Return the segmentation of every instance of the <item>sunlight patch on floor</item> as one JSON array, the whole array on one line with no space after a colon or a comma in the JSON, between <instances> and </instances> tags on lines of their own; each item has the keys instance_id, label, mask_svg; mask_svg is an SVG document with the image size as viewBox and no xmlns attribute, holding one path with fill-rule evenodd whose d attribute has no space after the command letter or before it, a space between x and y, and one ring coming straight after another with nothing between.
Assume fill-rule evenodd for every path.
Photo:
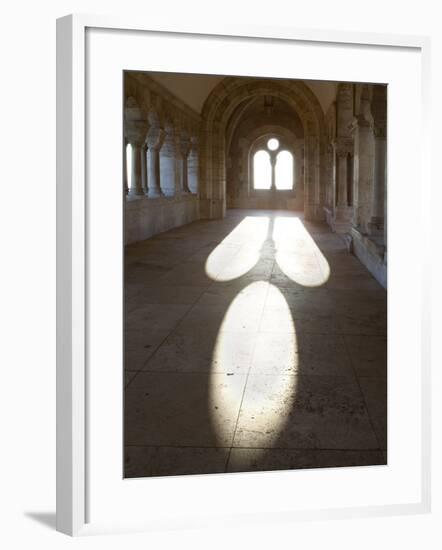
<instances>
[{"instance_id":1,"label":"sunlight patch on floor","mask_svg":"<svg viewBox=\"0 0 442 550\"><path fill-rule=\"evenodd\" d=\"M247 216L234 228L212 252L207 259L205 267L205 271L208 277L218 281L229 281L241 277L254 267L259 260L260 256L260 249L267 236L269 223L269 217L257 217ZM238 246L243 246L245 242L247 245L247 251L238 250Z\"/></svg>"},{"instance_id":2,"label":"sunlight patch on floor","mask_svg":"<svg viewBox=\"0 0 442 550\"><path fill-rule=\"evenodd\" d=\"M247 425L251 420L254 428L265 436L266 446L271 447L277 438L290 410L292 410L296 393L296 376L286 374L290 371L292 375L297 367L298 359L295 328L291 313L284 296L277 287L270 285L269 290L272 295L272 303L277 313L275 321L279 327L286 326L288 345L275 347L276 340L274 332L259 332L259 321L262 309L253 305L253 295L255 290L258 295L262 290L262 285L268 284L263 282L254 282L247 287L247 295L252 298L248 306L240 294L233 300L224 317L214 348L212 363L212 373L224 370L226 378L226 384L221 385L209 384L209 410L213 413L211 418L215 433L220 441L225 439L230 426L224 424L223 419L231 417L232 412L239 415L238 429L241 430L242 418ZM253 332L244 331L244 344L252 337L254 344L254 353L249 350L237 348L238 356L232 348L230 336L248 323ZM245 386L247 376L249 380L240 409L237 397L240 386ZM286 372L279 376L275 376L282 365L287 367ZM249 366L244 362L246 353L250 353ZM273 394L277 400L277 411L271 397ZM227 376L231 377L227 385Z\"/></svg>"},{"instance_id":3,"label":"sunlight patch on floor","mask_svg":"<svg viewBox=\"0 0 442 550\"><path fill-rule=\"evenodd\" d=\"M288 277L294 282L303 286L312 287L322 286L329 278L330 274L330 269L326 259L302 223L298 218L284 217L276 217L273 229L273 239L276 249L275 260L282 273Z\"/></svg>"}]
</instances>

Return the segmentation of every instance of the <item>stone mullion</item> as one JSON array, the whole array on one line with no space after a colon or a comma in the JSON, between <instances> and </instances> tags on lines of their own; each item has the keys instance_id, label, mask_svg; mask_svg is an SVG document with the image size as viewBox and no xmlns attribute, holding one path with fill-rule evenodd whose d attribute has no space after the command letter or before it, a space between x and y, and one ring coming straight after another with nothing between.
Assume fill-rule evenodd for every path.
<instances>
[{"instance_id":1,"label":"stone mullion","mask_svg":"<svg viewBox=\"0 0 442 550\"><path fill-rule=\"evenodd\" d=\"M276 165L277 155L273 152L270 153L271 173L271 190L272 192L276 190L276 184L275 167Z\"/></svg>"}]
</instances>

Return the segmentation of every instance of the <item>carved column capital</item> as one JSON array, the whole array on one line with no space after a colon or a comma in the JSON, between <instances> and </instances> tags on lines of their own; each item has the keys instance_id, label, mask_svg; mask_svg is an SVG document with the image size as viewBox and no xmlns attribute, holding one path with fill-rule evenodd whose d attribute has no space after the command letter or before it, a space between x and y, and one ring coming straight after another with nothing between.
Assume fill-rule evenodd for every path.
<instances>
[{"instance_id":1,"label":"carved column capital","mask_svg":"<svg viewBox=\"0 0 442 550\"><path fill-rule=\"evenodd\" d=\"M179 152L182 157L187 158L189 155L191 151L192 147L192 142L189 136L181 136L179 144Z\"/></svg>"},{"instance_id":2,"label":"carved column capital","mask_svg":"<svg viewBox=\"0 0 442 550\"><path fill-rule=\"evenodd\" d=\"M374 124L373 130L374 132L375 137L379 139L386 139L387 133L387 127L386 120L382 122L384 123L379 122Z\"/></svg>"},{"instance_id":3,"label":"carved column capital","mask_svg":"<svg viewBox=\"0 0 442 550\"><path fill-rule=\"evenodd\" d=\"M151 127L148 132L146 138L146 142L149 149L159 152L165 140L166 136L166 132L163 128L157 127Z\"/></svg>"},{"instance_id":4,"label":"carved column capital","mask_svg":"<svg viewBox=\"0 0 442 550\"><path fill-rule=\"evenodd\" d=\"M338 138L333 143L333 147L335 152L338 157L345 157L349 155L353 155L354 147L353 139Z\"/></svg>"},{"instance_id":5,"label":"carved column capital","mask_svg":"<svg viewBox=\"0 0 442 550\"><path fill-rule=\"evenodd\" d=\"M135 147L141 147L145 141L149 128L149 123L145 120L132 120L126 122L125 129L125 137L130 144Z\"/></svg>"},{"instance_id":6,"label":"carved column capital","mask_svg":"<svg viewBox=\"0 0 442 550\"><path fill-rule=\"evenodd\" d=\"M367 118L364 114L359 114L354 117L352 123L351 123L349 128L352 133L356 131L358 129L371 129L373 126L373 122Z\"/></svg>"}]
</instances>

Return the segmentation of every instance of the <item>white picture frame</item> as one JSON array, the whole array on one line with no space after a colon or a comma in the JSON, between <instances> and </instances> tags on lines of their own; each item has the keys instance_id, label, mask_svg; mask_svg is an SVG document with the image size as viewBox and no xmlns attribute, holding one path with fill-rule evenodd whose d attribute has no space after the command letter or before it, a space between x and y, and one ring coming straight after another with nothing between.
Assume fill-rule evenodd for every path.
<instances>
[{"instance_id":1,"label":"white picture frame","mask_svg":"<svg viewBox=\"0 0 442 550\"><path fill-rule=\"evenodd\" d=\"M424 513L430 511L430 390L428 265L431 257L422 243L429 240L429 114L428 101L430 41L425 37L333 32L280 28L193 28L174 23L165 28L142 22L87 15L71 15L57 20L57 530L72 535L135 531L212 524L371 516ZM121 159L110 154L120 141L122 128L108 137L121 121L117 116L122 89L113 86L105 100L110 122L104 129L101 109L92 109L100 86L115 82L122 69L203 73L213 62L213 74L245 74L238 63L244 60L246 46L251 55L248 74L295 77L284 65L267 61L258 59L264 47L272 50L280 60L279 51L304 53L296 73L300 78L383 82L389 84L389 152L388 183L400 180L407 186L417 180L415 197L402 199L403 209L420 203L415 223L421 227L415 266L403 273L400 227L407 221L395 203L397 184L389 188L389 291L389 375L389 463L387 467L349 468L296 472L267 472L137 480L122 480L121 455L115 456L122 439L122 410L123 372L121 360L122 280L121 273L122 223L111 223L122 209L122 191L109 189L101 202L96 169L102 169L105 181L121 180ZM396 160L412 151L400 135L400 106L394 102L404 75L408 75L409 87L404 93L417 112L407 114L411 126L421 137L421 145L410 158L406 174ZM404 440L398 432L400 413L404 416L413 446L409 457L400 458ZM304 493L304 502L282 498L277 507L272 499L295 482L298 494ZM409 298L410 321L401 317L400 307L408 287L415 284L416 295ZM240 491L245 495L228 513L222 510L228 493ZM106 236L115 246L110 256L98 253L97 243ZM158 47L154 62L142 54L145 39ZM97 381L105 363L109 364L106 394ZM308 499L308 487L325 486L330 498L318 490ZM209 511L206 498L215 491L220 497ZM351 61L362 57L366 61L350 70ZM397 387L399 362L402 368L400 393ZM198 63L187 54L200 51ZM110 414L114 430L106 429ZM238 59L232 59L230 48L238 52ZM357 496L351 484L355 482L361 493ZM407 408L406 404L411 395L416 401ZM402 341L407 341L407 350L400 349ZM215 52L226 54L210 59Z\"/></svg>"}]
</instances>

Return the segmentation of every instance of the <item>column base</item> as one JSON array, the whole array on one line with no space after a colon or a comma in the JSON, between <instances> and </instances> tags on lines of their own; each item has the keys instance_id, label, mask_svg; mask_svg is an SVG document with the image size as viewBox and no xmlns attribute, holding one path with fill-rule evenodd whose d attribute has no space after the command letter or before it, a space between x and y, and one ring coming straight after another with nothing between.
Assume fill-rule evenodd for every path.
<instances>
[{"instance_id":1,"label":"column base","mask_svg":"<svg viewBox=\"0 0 442 550\"><path fill-rule=\"evenodd\" d=\"M344 206L337 206L333 211L333 207L325 207L324 210L326 214L326 220L327 222L335 233L342 234L349 233L351 229L351 220L353 211L352 207Z\"/></svg>"},{"instance_id":2,"label":"column base","mask_svg":"<svg viewBox=\"0 0 442 550\"><path fill-rule=\"evenodd\" d=\"M140 197L144 196L144 194L143 190L129 190L129 193L128 191L127 196L132 198L135 197Z\"/></svg>"},{"instance_id":3,"label":"column base","mask_svg":"<svg viewBox=\"0 0 442 550\"><path fill-rule=\"evenodd\" d=\"M384 232L384 222L383 218L377 217L372 217L370 221L367 225L368 232L370 235L377 236L383 236Z\"/></svg>"},{"instance_id":4,"label":"column base","mask_svg":"<svg viewBox=\"0 0 442 550\"><path fill-rule=\"evenodd\" d=\"M148 198L156 198L163 197L165 196L163 192L160 190L149 189L147 193Z\"/></svg>"},{"instance_id":5,"label":"column base","mask_svg":"<svg viewBox=\"0 0 442 550\"><path fill-rule=\"evenodd\" d=\"M358 228L351 228L352 248L352 252L361 261L384 288L387 288L387 258L386 247L382 240L365 234Z\"/></svg>"}]
</instances>

